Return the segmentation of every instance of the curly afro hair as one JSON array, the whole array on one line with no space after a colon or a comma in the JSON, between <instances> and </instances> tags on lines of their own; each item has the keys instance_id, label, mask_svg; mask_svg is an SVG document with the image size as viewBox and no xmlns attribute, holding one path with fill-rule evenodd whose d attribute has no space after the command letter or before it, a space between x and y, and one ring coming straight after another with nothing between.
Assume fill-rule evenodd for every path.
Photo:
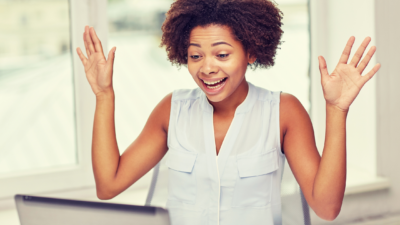
<instances>
[{"instance_id":1,"label":"curly afro hair","mask_svg":"<svg viewBox=\"0 0 400 225\"><path fill-rule=\"evenodd\" d=\"M276 50L281 43L280 41L283 31L281 30L283 13L277 8L276 4L269 0L176 0L171 6L170 10L166 14L166 19L161 28L163 33L160 47L166 46L169 60L180 67L182 65L187 65L187 50L189 46L189 37L192 29L198 26L205 27L212 24L219 25L224 25L230 27L236 40L240 41L244 47L245 51L256 57L256 61L250 66L256 68L267 68L274 65Z\"/></svg>"}]
</instances>

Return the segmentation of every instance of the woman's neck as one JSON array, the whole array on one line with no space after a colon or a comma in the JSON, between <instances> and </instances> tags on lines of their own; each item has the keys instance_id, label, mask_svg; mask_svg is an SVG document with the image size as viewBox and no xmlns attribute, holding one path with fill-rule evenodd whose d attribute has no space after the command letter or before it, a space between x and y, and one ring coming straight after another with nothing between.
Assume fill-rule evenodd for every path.
<instances>
[{"instance_id":1,"label":"woman's neck","mask_svg":"<svg viewBox=\"0 0 400 225\"><path fill-rule=\"evenodd\" d=\"M248 93L249 87L247 82L245 78L244 77L242 81L239 85L235 91L229 96L225 99L219 102L213 102L209 101L211 105L212 105L214 109L214 113L217 113L221 115L230 115L234 114L236 109L246 98Z\"/></svg>"}]
</instances>

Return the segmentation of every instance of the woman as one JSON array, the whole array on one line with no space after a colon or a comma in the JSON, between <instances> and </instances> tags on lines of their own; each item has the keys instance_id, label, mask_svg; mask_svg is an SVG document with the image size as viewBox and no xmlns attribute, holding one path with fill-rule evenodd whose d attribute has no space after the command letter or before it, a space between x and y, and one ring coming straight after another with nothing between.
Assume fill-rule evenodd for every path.
<instances>
[{"instance_id":1,"label":"woman","mask_svg":"<svg viewBox=\"0 0 400 225\"><path fill-rule=\"evenodd\" d=\"M376 50L373 46L361 61L363 54L371 39L365 39L349 63L348 59L355 37L350 38L334 71L329 75L323 56L319 57L322 84L326 105L326 137L322 158L318 153L309 116L298 100L290 94L269 91L247 82L245 76L247 67L266 68L273 65L277 47L280 43L282 14L275 4L268 0L177 0L172 4L162 28L163 34L161 46L166 46L169 60L178 65L185 65L199 88L191 90L177 90L163 98L152 112L142 132L120 157L116 140L114 121L114 93L112 85L113 64L116 47L112 48L106 61L100 41L93 28L86 27L84 36L87 59L77 47L78 54L85 68L87 78L96 97L96 108L93 132L92 157L98 198L103 199L113 198L138 180L160 161L168 151L166 164L169 168L169 193L167 205L173 225L191 224L281 224L280 185L284 162L286 158L311 208L323 219L332 220L339 214L344 194L346 178L346 117L351 104L363 86L379 70L379 63L366 75L360 76Z\"/></svg>"}]
</instances>

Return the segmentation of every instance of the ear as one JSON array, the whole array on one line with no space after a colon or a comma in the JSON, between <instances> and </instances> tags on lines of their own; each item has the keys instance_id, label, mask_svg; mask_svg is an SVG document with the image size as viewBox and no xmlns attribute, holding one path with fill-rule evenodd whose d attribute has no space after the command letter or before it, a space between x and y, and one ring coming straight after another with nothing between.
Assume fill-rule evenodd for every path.
<instances>
[{"instance_id":1,"label":"ear","mask_svg":"<svg viewBox=\"0 0 400 225\"><path fill-rule=\"evenodd\" d=\"M249 64L253 64L256 60L257 58L253 55L252 55L249 53L247 53L248 62Z\"/></svg>"}]
</instances>

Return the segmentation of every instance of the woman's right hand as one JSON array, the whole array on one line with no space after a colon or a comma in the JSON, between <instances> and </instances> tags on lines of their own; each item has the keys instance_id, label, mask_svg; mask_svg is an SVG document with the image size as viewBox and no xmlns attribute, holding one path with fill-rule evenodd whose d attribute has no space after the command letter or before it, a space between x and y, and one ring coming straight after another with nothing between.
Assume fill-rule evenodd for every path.
<instances>
[{"instance_id":1,"label":"woman's right hand","mask_svg":"<svg viewBox=\"0 0 400 225\"><path fill-rule=\"evenodd\" d=\"M97 36L95 31L93 27L86 26L85 31L83 35L84 42L87 55L87 59L83 54L79 46L76 50L83 64L88 81L96 97L106 93L113 92L112 82L113 68L114 59L116 47L113 47L110 51L108 55L108 60L106 60L103 51L102 47L101 42Z\"/></svg>"}]
</instances>

